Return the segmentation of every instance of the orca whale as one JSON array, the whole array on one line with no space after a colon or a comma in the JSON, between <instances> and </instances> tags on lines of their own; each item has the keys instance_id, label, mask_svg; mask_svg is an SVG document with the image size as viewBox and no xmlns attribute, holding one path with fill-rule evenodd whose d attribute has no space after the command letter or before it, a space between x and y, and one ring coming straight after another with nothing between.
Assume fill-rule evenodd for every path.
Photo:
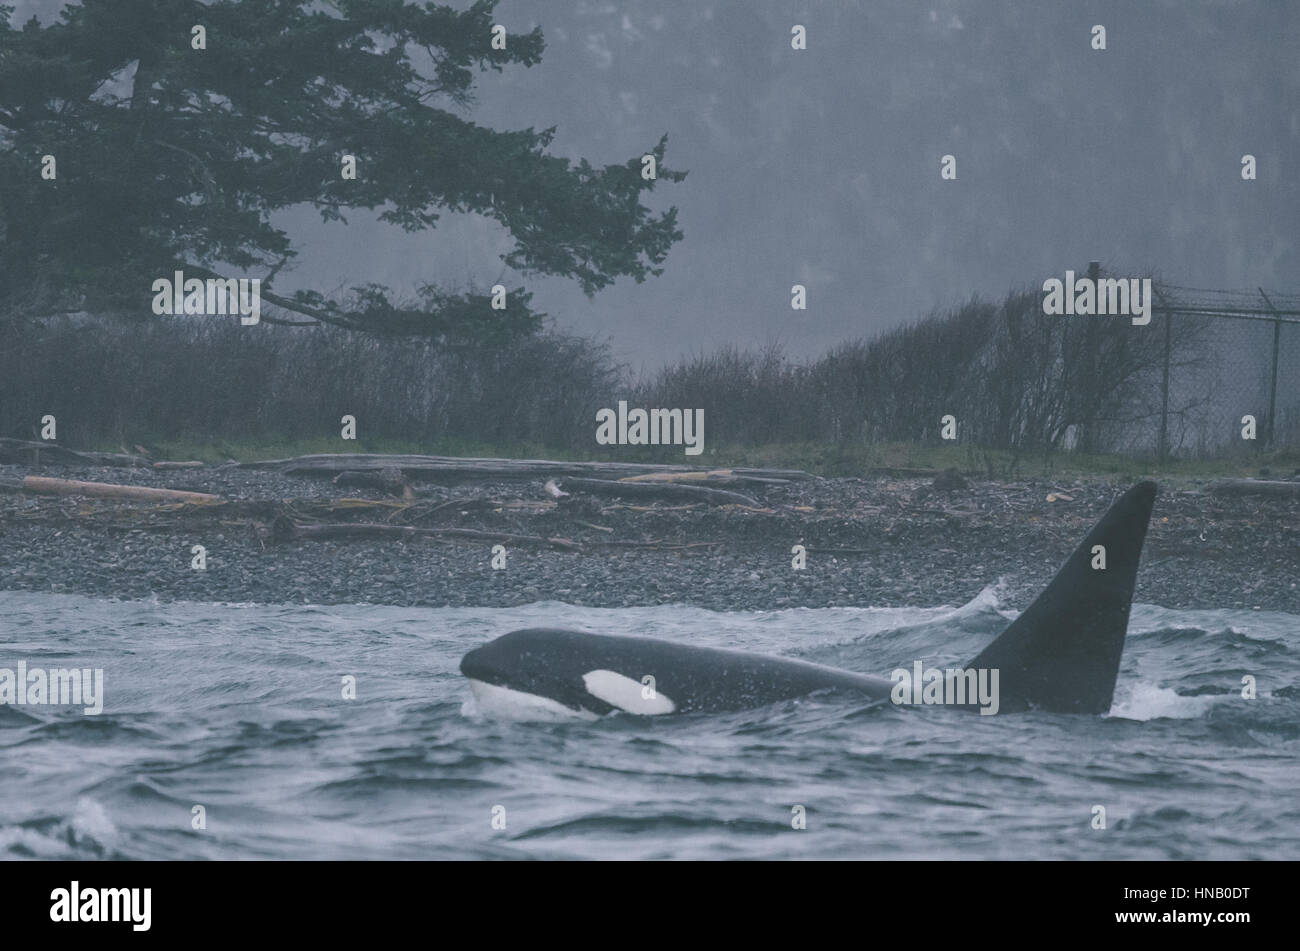
<instances>
[{"instance_id":1,"label":"orca whale","mask_svg":"<svg viewBox=\"0 0 1300 951\"><path fill-rule=\"evenodd\" d=\"M515 630L467 653L460 664L483 713L509 708L515 717L575 716L593 718L616 711L646 715L736 711L826 690L848 691L875 701L891 699L895 681L795 660L638 637L610 636L559 629ZM1073 552L1038 598L968 665L966 669L998 671L998 712L1035 710L1096 715L1109 711L1125 637L1138 564L1156 493L1154 482L1142 482L1123 493Z\"/></svg>"}]
</instances>

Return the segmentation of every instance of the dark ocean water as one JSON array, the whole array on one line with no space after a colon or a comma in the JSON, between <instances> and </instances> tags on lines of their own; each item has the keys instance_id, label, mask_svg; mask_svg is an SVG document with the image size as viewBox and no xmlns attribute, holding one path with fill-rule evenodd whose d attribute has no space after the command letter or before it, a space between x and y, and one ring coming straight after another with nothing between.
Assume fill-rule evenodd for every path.
<instances>
[{"instance_id":1,"label":"dark ocean water","mask_svg":"<svg viewBox=\"0 0 1300 951\"><path fill-rule=\"evenodd\" d=\"M950 710L873 707L845 697L815 697L728 715L645 718L617 715L592 722L511 723L480 717L456 665L465 651L515 627L548 624L779 654L882 675L915 659L941 666L967 661L1007 624L992 588L963 608L797 610L719 614L680 606L611 610L542 603L509 610L122 602L59 595L0 591L0 666L103 668L105 711L94 717L70 707L0 706L0 855L9 858L704 858L1300 858L1300 617L1248 611L1178 611L1135 605L1114 707L1107 718L1030 714L981 717ZM1257 677L1259 698L1240 698L1245 674ZM356 676L357 700L342 700L343 676ZM191 828L194 805L206 808L206 830ZM795 805L804 806L807 828L791 828ZM1096 805L1106 807L1106 830L1092 828ZM494 807L504 807L505 829L493 828Z\"/></svg>"}]
</instances>

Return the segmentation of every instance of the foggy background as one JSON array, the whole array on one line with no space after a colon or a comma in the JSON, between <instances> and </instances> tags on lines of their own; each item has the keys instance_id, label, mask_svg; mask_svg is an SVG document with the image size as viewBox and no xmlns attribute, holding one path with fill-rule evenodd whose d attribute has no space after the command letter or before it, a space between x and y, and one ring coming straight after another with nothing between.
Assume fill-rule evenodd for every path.
<instances>
[{"instance_id":1,"label":"foggy background","mask_svg":"<svg viewBox=\"0 0 1300 951\"><path fill-rule=\"evenodd\" d=\"M867 336L978 294L991 299L1100 259L1111 274L1147 273L1191 287L1293 289L1299 281L1300 7L1287 2L902 2L565 2L502 1L495 17L514 35L541 25L548 45L540 65L480 75L472 119L493 129L558 126L551 152L603 164L641 153L668 132L667 166L691 173L682 185L663 184L647 201L654 209L677 205L685 238L670 251L664 274L641 285L625 280L587 300L572 281L518 277L498 261L507 244L503 228L476 216L446 215L436 231L411 236L360 211L329 225L308 208L275 219L300 245L296 269L277 280L277 290L315 289L327 293L369 280L412 291L419 282L527 284L559 330L608 338L617 357L643 369L728 344L782 343L790 357L812 357L838 341ZM18 0L15 20L52 20L63 3ZM808 311L790 310L791 284L808 286ZM941 181L938 163L945 152L956 156L958 179ZM796 22L808 28L808 50L791 50L790 29ZM1258 181L1240 180L1242 154L1257 156ZM1106 26L1108 50L1092 51L1090 28Z\"/></svg>"}]
</instances>

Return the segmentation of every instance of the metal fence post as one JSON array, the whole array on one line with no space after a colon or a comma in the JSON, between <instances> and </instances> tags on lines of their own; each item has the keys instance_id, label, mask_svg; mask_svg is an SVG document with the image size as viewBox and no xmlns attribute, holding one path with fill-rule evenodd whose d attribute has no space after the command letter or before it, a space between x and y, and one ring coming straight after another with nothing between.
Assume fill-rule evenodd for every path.
<instances>
[{"instance_id":1,"label":"metal fence post","mask_svg":"<svg viewBox=\"0 0 1300 951\"><path fill-rule=\"evenodd\" d=\"M1172 313L1167 307L1164 297L1157 290L1155 292L1164 310L1165 322L1165 332L1163 358L1162 397L1162 408L1160 422L1158 445L1158 459L1162 461L1166 459L1168 452L1168 416L1169 382L1171 351Z\"/></svg>"},{"instance_id":2,"label":"metal fence post","mask_svg":"<svg viewBox=\"0 0 1300 951\"><path fill-rule=\"evenodd\" d=\"M1258 289L1270 311L1274 313L1275 318L1273 322L1274 326L1271 381L1269 403L1268 429L1265 445L1270 450L1274 448L1276 409L1276 400L1280 338L1281 320L1272 302L1262 288Z\"/></svg>"}]
</instances>

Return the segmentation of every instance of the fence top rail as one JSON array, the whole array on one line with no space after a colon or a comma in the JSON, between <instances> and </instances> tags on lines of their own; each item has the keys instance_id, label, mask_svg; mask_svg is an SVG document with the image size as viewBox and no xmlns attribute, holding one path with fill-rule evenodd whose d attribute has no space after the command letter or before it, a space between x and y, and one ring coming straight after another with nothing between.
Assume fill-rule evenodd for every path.
<instances>
[{"instance_id":1,"label":"fence top rail","mask_svg":"<svg viewBox=\"0 0 1300 951\"><path fill-rule=\"evenodd\" d=\"M1266 293L1261 287L1254 290L1233 290L1194 288L1157 282L1154 289L1156 299L1151 308L1152 313L1200 315L1236 319L1249 319L1269 321L1277 323L1300 323L1300 295L1275 291Z\"/></svg>"},{"instance_id":2,"label":"fence top rail","mask_svg":"<svg viewBox=\"0 0 1300 951\"><path fill-rule=\"evenodd\" d=\"M1223 300L1230 298L1255 301L1261 300L1265 294L1271 299L1293 302L1300 301L1300 293L1272 289L1268 291L1261 287L1228 289L1193 287L1154 280L1153 284L1162 292L1188 300L1197 300L1203 303L1216 298Z\"/></svg>"},{"instance_id":3,"label":"fence top rail","mask_svg":"<svg viewBox=\"0 0 1300 951\"><path fill-rule=\"evenodd\" d=\"M1151 313L1170 314L1185 314L1286 323L1300 323L1300 310L1279 310L1275 311L1222 308L1211 308L1171 305L1152 305Z\"/></svg>"}]
</instances>

